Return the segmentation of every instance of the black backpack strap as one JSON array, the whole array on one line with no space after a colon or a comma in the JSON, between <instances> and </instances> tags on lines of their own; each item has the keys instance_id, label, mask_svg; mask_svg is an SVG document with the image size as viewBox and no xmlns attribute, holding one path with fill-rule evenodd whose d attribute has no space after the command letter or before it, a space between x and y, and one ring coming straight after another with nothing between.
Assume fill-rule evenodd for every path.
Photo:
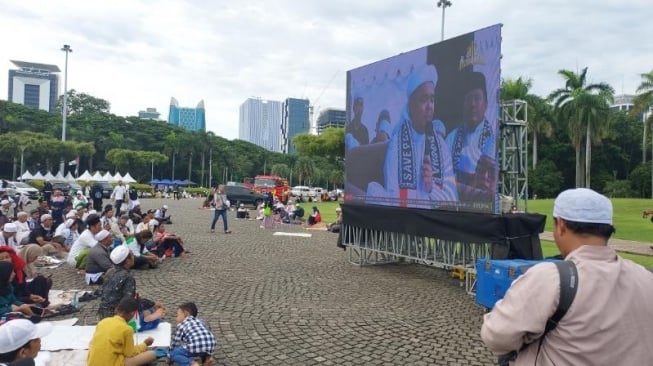
<instances>
[{"instance_id":1,"label":"black backpack strap","mask_svg":"<svg viewBox=\"0 0 653 366\"><path fill-rule=\"evenodd\" d=\"M550 331L556 328L561 319L564 317L571 305L576 295L578 284L578 273L575 264L571 261L561 261L556 263L560 279L560 297L557 309L553 316L547 321L545 331L541 338L543 338Z\"/></svg>"},{"instance_id":2,"label":"black backpack strap","mask_svg":"<svg viewBox=\"0 0 653 366\"><path fill-rule=\"evenodd\" d=\"M560 281L560 297L558 307L552 317L548 319L545 327L545 331L539 339L535 362L537 365L537 360L544 339L549 332L556 328L560 321L565 315L573 302L578 288L578 273L575 264L571 261L561 261L555 263L559 273Z\"/></svg>"}]
</instances>

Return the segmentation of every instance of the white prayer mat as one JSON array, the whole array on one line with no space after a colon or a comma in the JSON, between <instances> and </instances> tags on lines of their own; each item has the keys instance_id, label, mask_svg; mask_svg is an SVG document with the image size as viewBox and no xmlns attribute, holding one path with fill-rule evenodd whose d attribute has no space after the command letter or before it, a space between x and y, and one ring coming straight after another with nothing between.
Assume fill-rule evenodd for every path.
<instances>
[{"instance_id":1,"label":"white prayer mat","mask_svg":"<svg viewBox=\"0 0 653 366\"><path fill-rule=\"evenodd\" d=\"M274 232L274 234L272 235L279 236L286 236L301 237L305 237L309 238L312 237L312 234L306 233L302 233L284 232Z\"/></svg>"},{"instance_id":2,"label":"white prayer mat","mask_svg":"<svg viewBox=\"0 0 653 366\"><path fill-rule=\"evenodd\" d=\"M41 339L41 350L46 351L73 350L87 350L96 328L95 326L54 325L52 333ZM171 324L168 322L162 322L154 329L134 334L135 343L139 343L149 336L155 339L152 347L169 347L171 342Z\"/></svg>"}]
</instances>

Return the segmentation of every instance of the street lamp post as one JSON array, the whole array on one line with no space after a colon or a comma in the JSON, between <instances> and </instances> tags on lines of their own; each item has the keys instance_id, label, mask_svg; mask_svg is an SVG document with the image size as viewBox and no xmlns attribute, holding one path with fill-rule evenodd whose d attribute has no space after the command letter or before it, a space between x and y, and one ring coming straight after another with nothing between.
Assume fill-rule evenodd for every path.
<instances>
[{"instance_id":1,"label":"street lamp post","mask_svg":"<svg viewBox=\"0 0 653 366\"><path fill-rule=\"evenodd\" d=\"M66 133L67 111L67 82L68 54L72 52L70 45L65 45L60 49L66 53L65 60L64 83L64 96L62 112L62 142L66 142ZM60 171L62 175L64 174L65 162L62 156L60 163L60 167L59 171Z\"/></svg>"},{"instance_id":2,"label":"street lamp post","mask_svg":"<svg viewBox=\"0 0 653 366\"><path fill-rule=\"evenodd\" d=\"M437 6L442 8L442 12L441 33L441 41L445 40L444 39L444 34L445 14L445 9L452 6L452 2L448 0L438 0L437 5Z\"/></svg>"},{"instance_id":3,"label":"street lamp post","mask_svg":"<svg viewBox=\"0 0 653 366\"><path fill-rule=\"evenodd\" d=\"M22 179L22 177L24 173L24 152L27 147L28 146L23 145L21 147L20 145L21 153L20 170L20 176Z\"/></svg>"},{"instance_id":4,"label":"street lamp post","mask_svg":"<svg viewBox=\"0 0 653 366\"><path fill-rule=\"evenodd\" d=\"M155 180L154 179L154 161L152 158L151 163L151 181Z\"/></svg>"}]
</instances>

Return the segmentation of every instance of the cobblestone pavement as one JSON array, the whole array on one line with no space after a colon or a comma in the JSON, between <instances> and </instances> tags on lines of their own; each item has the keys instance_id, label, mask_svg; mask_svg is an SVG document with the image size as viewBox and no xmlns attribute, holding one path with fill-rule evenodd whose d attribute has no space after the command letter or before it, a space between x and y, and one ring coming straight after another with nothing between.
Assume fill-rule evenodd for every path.
<instances>
[{"instance_id":1,"label":"cobblestone pavement","mask_svg":"<svg viewBox=\"0 0 653 366\"><path fill-rule=\"evenodd\" d=\"M176 306L185 301L195 301L199 308L199 316L208 322L220 341L214 356L218 365L491 365L495 360L478 337L484 311L464 289L459 281L443 271L419 265L405 264L364 267L351 265L343 251L335 246L335 234L286 225L276 229L260 229L257 221L235 220L233 211L228 218L232 234L208 233L213 211L198 209L200 202L195 200L166 200L174 224L167 229L181 235L192 255L185 259L166 259L157 270L133 271L137 281L137 289L142 296L161 302L168 308L167 320L174 324ZM53 270L43 270L53 273L55 289L84 288L82 276L66 266ZM99 300L84 303L79 316L82 324L96 324L95 314ZM275 231L310 233L313 237L272 236ZM143 208L154 208L163 204L163 200L142 200ZM216 228L222 228L221 220Z\"/></svg>"},{"instance_id":2,"label":"cobblestone pavement","mask_svg":"<svg viewBox=\"0 0 653 366\"><path fill-rule=\"evenodd\" d=\"M620 239L612 238L609 241L608 245L618 251L636 254L653 256L653 243L640 242ZM540 240L554 241L553 232L543 232L540 236Z\"/></svg>"}]
</instances>

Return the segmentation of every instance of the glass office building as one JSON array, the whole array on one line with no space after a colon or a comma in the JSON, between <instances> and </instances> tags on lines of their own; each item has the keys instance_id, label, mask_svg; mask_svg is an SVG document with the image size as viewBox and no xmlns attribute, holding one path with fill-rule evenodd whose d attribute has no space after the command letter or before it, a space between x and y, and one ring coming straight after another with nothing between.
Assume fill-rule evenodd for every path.
<instances>
[{"instance_id":1,"label":"glass office building","mask_svg":"<svg viewBox=\"0 0 653 366\"><path fill-rule=\"evenodd\" d=\"M249 98L240 106L239 127L239 139L253 143L266 149L275 152L282 152L281 147L281 131L282 103L278 101L265 100L258 98Z\"/></svg>"},{"instance_id":2,"label":"glass office building","mask_svg":"<svg viewBox=\"0 0 653 366\"><path fill-rule=\"evenodd\" d=\"M305 99L287 98L283 103L282 113L281 136L281 151L284 153L295 153L295 147L292 143L292 138L298 134L308 133L310 128L309 107L309 100Z\"/></svg>"},{"instance_id":3,"label":"glass office building","mask_svg":"<svg viewBox=\"0 0 653 366\"><path fill-rule=\"evenodd\" d=\"M168 120L169 124L182 127L183 128L190 131L205 131L206 127L205 116L205 109L203 100L199 102L195 108L179 107L178 101L173 97L171 100Z\"/></svg>"},{"instance_id":4,"label":"glass office building","mask_svg":"<svg viewBox=\"0 0 653 366\"><path fill-rule=\"evenodd\" d=\"M316 125L317 125L317 131L318 135L322 133L325 129L333 127L345 127L347 120L346 111L344 110L329 108L321 111L318 117Z\"/></svg>"}]
</instances>

